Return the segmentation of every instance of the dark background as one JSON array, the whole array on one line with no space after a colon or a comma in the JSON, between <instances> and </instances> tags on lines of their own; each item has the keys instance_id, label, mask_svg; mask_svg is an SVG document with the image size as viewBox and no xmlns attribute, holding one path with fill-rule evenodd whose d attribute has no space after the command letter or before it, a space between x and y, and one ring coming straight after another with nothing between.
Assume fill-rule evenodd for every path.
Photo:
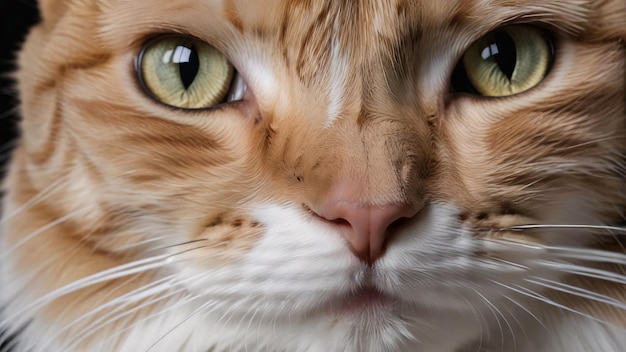
<instances>
[{"instance_id":1,"label":"dark background","mask_svg":"<svg viewBox=\"0 0 626 352\"><path fill-rule=\"evenodd\" d=\"M13 81L10 76L15 69L15 59L16 53L29 27L38 21L39 17L36 6L35 0L0 0L0 180L4 173L5 167L17 135L16 125L19 118L16 109L18 100ZM0 330L0 351L12 351L13 340Z\"/></svg>"},{"instance_id":2,"label":"dark background","mask_svg":"<svg viewBox=\"0 0 626 352\"><path fill-rule=\"evenodd\" d=\"M10 76L16 68L16 54L29 27L39 20L39 16L35 0L0 0L0 178L3 174L5 163L9 156L10 150L15 143L15 138L17 134L16 124L18 119L17 109L18 99L14 83Z\"/></svg>"}]
</instances>

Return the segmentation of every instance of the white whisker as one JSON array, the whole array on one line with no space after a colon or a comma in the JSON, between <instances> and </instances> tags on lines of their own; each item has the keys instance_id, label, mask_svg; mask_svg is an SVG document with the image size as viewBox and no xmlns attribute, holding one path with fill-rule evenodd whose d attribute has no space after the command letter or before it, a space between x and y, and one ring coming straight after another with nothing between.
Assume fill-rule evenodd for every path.
<instances>
[{"instance_id":1,"label":"white whisker","mask_svg":"<svg viewBox=\"0 0 626 352\"><path fill-rule=\"evenodd\" d=\"M64 222L69 220L74 217L80 214L89 210L91 208L86 207L67 214L39 228L23 238L11 247L7 249L2 251L2 256L8 256L12 254L12 252L16 250L29 241L48 230Z\"/></svg>"},{"instance_id":2,"label":"white whisker","mask_svg":"<svg viewBox=\"0 0 626 352\"><path fill-rule=\"evenodd\" d=\"M160 236L156 237L152 237L148 239L133 243L115 248L115 252L124 252L133 250L137 248L139 248L148 244L160 241L166 237L163 236ZM132 235L137 235L141 236L146 234L134 234ZM96 249L100 246L96 245Z\"/></svg>"},{"instance_id":3,"label":"white whisker","mask_svg":"<svg viewBox=\"0 0 626 352\"><path fill-rule=\"evenodd\" d=\"M155 341L145 352L149 352L150 351L155 347L164 339L183 324L189 320L209 307L216 304L215 302L211 301L209 301L204 304L197 309L195 310L184 319L178 323Z\"/></svg>"},{"instance_id":4,"label":"white whisker","mask_svg":"<svg viewBox=\"0 0 626 352\"><path fill-rule=\"evenodd\" d=\"M155 313L154 313L142 318L134 320L133 323L123 328L116 331L105 339L102 341L106 341L119 336L120 335L153 318L158 317L170 311L177 309L198 299L202 296L192 295L186 295L187 298L182 299L173 304L169 305L162 309L160 309ZM147 304L142 305L143 307L156 303L161 302L167 299L171 298L177 294L181 293L181 291L185 291L185 289L181 289L172 292L166 296L160 297L151 301Z\"/></svg>"},{"instance_id":5,"label":"white whisker","mask_svg":"<svg viewBox=\"0 0 626 352\"><path fill-rule=\"evenodd\" d=\"M605 263L610 263L622 265L626 265L626 254L595 249L571 247L545 246L545 248L549 250L551 254L558 257Z\"/></svg>"},{"instance_id":6,"label":"white whisker","mask_svg":"<svg viewBox=\"0 0 626 352\"><path fill-rule=\"evenodd\" d=\"M556 262L550 261L545 261L537 261L538 264L554 269L571 274L594 278L626 285L626 275L624 275L609 271L567 263Z\"/></svg>"},{"instance_id":7,"label":"white whisker","mask_svg":"<svg viewBox=\"0 0 626 352\"><path fill-rule=\"evenodd\" d=\"M554 307L565 310L592 320L602 324L614 325L610 323L580 311L571 308L554 301L527 288L517 285L516 287L512 287L494 280L490 280L495 284L496 284L520 294L547 304Z\"/></svg>"},{"instance_id":8,"label":"white whisker","mask_svg":"<svg viewBox=\"0 0 626 352\"><path fill-rule=\"evenodd\" d=\"M611 232L624 233L626 234L626 227L622 227L602 225L594 225L582 224L578 225L570 224L532 224L530 225L525 225L511 226L513 227L503 229L503 230L518 231L538 229L573 229L598 230L602 230Z\"/></svg>"},{"instance_id":9,"label":"white whisker","mask_svg":"<svg viewBox=\"0 0 626 352\"><path fill-rule=\"evenodd\" d=\"M506 295L502 295L504 298L511 302L524 311L537 321L547 332L548 330L545 324L534 314L527 308L512 298Z\"/></svg>"},{"instance_id":10,"label":"white whisker","mask_svg":"<svg viewBox=\"0 0 626 352\"><path fill-rule=\"evenodd\" d=\"M85 327L84 326L83 331L98 323L105 318L115 313L128 305L140 300L159 293L169 288L170 287L163 287L164 283L172 279L174 275L170 275L134 290L101 305L78 317L64 326L56 335L52 336L52 340L53 340L61 334L69 330L83 321L107 309L116 305L120 305L120 306L95 320ZM51 341L47 341L41 345L46 347ZM85 336L85 334L81 332L80 336Z\"/></svg>"},{"instance_id":11,"label":"white whisker","mask_svg":"<svg viewBox=\"0 0 626 352\"><path fill-rule=\"evenodd\" d=\"M107 327L119 321L125 317L133 314L147 307L166 300L175 296L185 291L185 287L163 295L159 295L137 306L127 310L122 311L122 313L116 315L120 310L138 301L136 300L126 302L115 310L106 314L99 318L77 333L75 339L68 341L69 347L68 345L67 350L71 350L87 338ZM118 330L113 334L108 337L108 339L117 336L135 326L144 320L140 319L124 329ZM163 313L166 310L159 310L159 314ZM167 291L169 287L162 289L161 291ZM155 294L160 294L160 292L155 292Z\"/></svg>"},{"instance_id":12,"label":"white whisker","mask_svg":"<svg viewBox=\"0 0 626 352\"><path fill-rule=\"evenodd\" d=\"M472 288L472 291L479 296L482 300L486 302L487 306L494 316L498 325L500 330L501 339L500 343L503 348L505 344L504 330L500 322L498 315L502 318L509 329L512 335L514 347L515 345L515 336L514 331L512 327L506 318L496 306L492 303L483 295L476 289Z\"/></svg>"},{"instance_id":13,"label":"white whisker","mask_svg":"<svg viewBox=\"0 0 626 352\"><path fill-rule=\"evenodd\" d=\"M6 322L11 320L29 310L37 310L44 306L50 302L70 293L100 283L143 272L160 268L169 265L172 258L176 255L165 254L138 260L118 266L96 273L80 279L56 289L37 299L33 302L7 317L3 321L0 325L6 325Z\"/></svg>"},{"instance_id":14,"label":"white whisker","mask_svg":"<svg viewBox=\"0 0 626 352\"><path fill-rule=\"evenodd\" d=\"M485 338L489 341L490 333L489 329L486 329L487 333L485 337L484 326L485 327L489 325L481 310L477 309L465 296L463 293L460 293L458 288L451 287L456 295L462 300L467 303L467 305L471 307L472 314L478 325L480 330L479 343L478 349L481 350L483 346ZM427 324L426 325L432 328L433 327Z\"/></svg>"},{"instance_id":15,"label":"white whisker","mask_svg":"<svg viewBox=\"0 0 626 352\"><path fill-rule=\"evenodd\" d=\"M70 179L66 174L65 176L59 178L52 182L36 195L19 207L11 212L3 215L0 221L0 225L2 225L23 211L29 209L43 200L54 192L56 188L61 186Z\"/></svg>"},{"instance_id":16,"label":"white whisker","mask_svg":"<svg viewBox=\"0 0 626 352\"><path fill-rule=\"evenodd\" d=\"M566 293L598 302L607 304L622 310L626 310L626 304L615 299L604 295L578 287L543 278L532 276L534 277L524 280L530 283L564 293Z\"/></svg>"}]
</instances>

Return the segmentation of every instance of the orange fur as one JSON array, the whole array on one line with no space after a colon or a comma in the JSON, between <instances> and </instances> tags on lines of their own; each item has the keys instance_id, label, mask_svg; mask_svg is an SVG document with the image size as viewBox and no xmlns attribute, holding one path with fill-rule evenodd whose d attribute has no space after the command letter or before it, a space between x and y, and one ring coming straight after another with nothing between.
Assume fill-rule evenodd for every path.
<instances>
[{"instance_id":1,"label":"orange fur","mask_svg":"<svg viewBox=\"0 0 626 352\"><path fill-rule=\"evenodd\" d=\"M44 22L33 29L20 55L19 86L22 99L22 138L11 162L4 201L8 214L46 192L36 204L2 220L3 245L8 249L56 219L58 223L17 248L11 257L12 276L32 278L22 289L25 302L73 281L145 256L143 243L164 223L177 223L181 242L205 239L204 257L190 258L196 266L223 267L258 245L264 230L246 210L250 205L267 201L304 204L314 210L344 181L353 186L360 202L378 205L402 203L421 209L432 202L449 202L463 211L465 224L479 224L484 214L500 227L507 212L539 220L561 201L560 195L573 193L594 203L592 220L604 224L623 223L626 210L626 125L624 73L626 69L626 4L623 0L547 2L538 0L341 2L303 1L200 1L41 0ZM191 113L159 105L142 92L135 75L134 60L145 40L156 34L171 32L193 35L222 51L249 82L255 99ZM468 44L503 23L545 24L559 38L554 69L539 87L515 96L492 100L449 94L447 82L452 67L435 75L443 51L458 58ZM101 302L150 283L162 273L157 271L86 288L57 299L35 315L35 324L70 321ZM348 56L341 108L329 128L325 123L333 97L326 94L336 78L329 73L333 44ZM626 311L553 291L550 298L626 327ZM570 281L626 303L626 290L620 284L574 278ZM273 74L275 91L257 89L268 82L246 71L250 57ZM598 243L598 248L623 251L611 241ZM132 323L133 314L109 329L114 331ZM83 349L97 344L98 334L84 341Z\"/></svg>"}]
</instances>

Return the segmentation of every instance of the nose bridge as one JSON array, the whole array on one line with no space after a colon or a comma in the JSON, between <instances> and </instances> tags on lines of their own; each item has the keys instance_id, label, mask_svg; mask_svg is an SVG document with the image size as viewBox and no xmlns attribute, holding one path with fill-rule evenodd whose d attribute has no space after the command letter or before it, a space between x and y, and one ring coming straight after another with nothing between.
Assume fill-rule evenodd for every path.
<instances>
[{"instance_id":1,"label":"nose bridge","mask_svg":"<svg viewBox=\"0 0 626 352\"><path fill-rule=\"evenodd\" d=\"M385 65L385 50L371 43L369 53L359 46L338 45L332 40L325 59L320 62L317 68L320 76L294 85L292 101L299 102L298 106L288 113L279 116L294 116L285 120L289 125L280 130L277 147L285 146L280 161L295 169L302 170L307 180L314 180L306 191L310 199L315 199L329 193L340 184L351 184L348 201L363 204L377 205L410 203L415 200L413 189L419 187L411 180L416 179L425 150L429 144L426 124L415 111L419 103L415 102L414 106L400 105L394 97L400 84L390 84L396 72ZM304 163L300 165L298 155L305 155Z\"/></svg>"},{"instance_id":2,"label":"nose bridge","mask_svg":"<svg viewBox=\"0 0 626 352\"><path fill-rule=\"evenodd\" d=\"M410 121L407 116L399 116L396 111L388 110L387 114L372 113L369 109L363 106L358 113L343 118L333 133L333 138L340 147L337 148L339 163L330 185L351 190L342 194L351 194L349 201L375 205L410 203L412 190L417 186L418 171L425 166L421 156L426 155L426 150L428 143L424 134L417 126L416 121Z\"/></svg>"},{"instance_id":3,"label":"nose bridge","mask_svg":"<svg viewBox=\"0 0 626 352\"><path fill-rule=\"evenodd\" d=\"M349 68L345 75L331 75L326 79L295 93L304 102L316 101L325 103L316 106L300 107L296 118L287 120L293 125L283 129L275 146L283 149L277 161L289 171L288 179L301 182L301 193L296 196L310 212L326 221L337 225L338 233L343 235L354 254L365 262L373 262L383 254L387 240L404 218L412 218L424 205L423 184L418 177L425 164L423 156L428 154L428 126L416 114L409 114L415 107L402 107L394 103L393 91L386 82L385 71L374 64L369 68L363 61L361 66ZM293 177L292 171L303 174L303 178Z\"/></svg>"},{"instance_id":4,"label":"nose bridge","mask_svg":"<svg viewBox=\"0 0 626 352\"><path fill-rule=\"evenodd\" d=\"M328 175L327 181L322 183L324 187L323 194L312 208L317 215L348 230L341 231L353 253L364 262L372 263L383 255L389 236L393 233L394 225L403 219L413 217L424 205L423 185L419 178L419 170L426 167L418 155L427 155L427 150L421 150L426 144L419 143L419 129L391 111L389 115L376 115L363 110L358 115L347 116L333 127L333 139L337 142L338 168Z\"/></svg>"},{"instance_id":5,"label":"nose bridge","mask_svg":"<svg viewBox=\"0 0 626 352\"><path fill-rule=\"evenodd\" d=\"M356 115L336 126L336 138L342 141L339 167L325 183L326 189L318 204L314 207L316 214L339 225L347 225L347 230L342 232L349 246L355 255L364 262L372 263L382 256L385 250L387 240L392 232L393 225L402 219L413 217L423 206L423 194L420 194L420 183L408 170L416 169L415 159L410 156L416 153L413 144L407 143L406 129L400 120L382 116L372 116ZM356 121L363 119L361 125Z\"/></svg>"}]
</instances>

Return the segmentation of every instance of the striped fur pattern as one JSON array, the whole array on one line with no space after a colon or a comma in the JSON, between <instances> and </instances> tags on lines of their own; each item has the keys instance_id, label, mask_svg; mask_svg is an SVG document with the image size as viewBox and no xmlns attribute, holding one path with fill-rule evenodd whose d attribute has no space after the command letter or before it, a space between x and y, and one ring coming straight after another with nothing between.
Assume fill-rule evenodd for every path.
<instances>
[{"instance_id":1,"label":"striped fur pattern","mask_svg":"<svg viewBox=\"0 0 626 352\"><path fill-rule=\"evenodd\" d=\"M617 352L626 349L626 256L624 248L626 213L626 2L622 0L374 0L352 1L290 0L40 0L44 20L30 34L20 54L18 77L21 100L21 136L4 183L0 229L0 329L17 336L8 345L18 351L401 351L446 352L484 351ZM158 104L142 91L135 70L135 59L146 40L166 32L191 35L212 45L228 58L245 81L250 92L245 99L206 110L184 111ZM555 38L555 60L549 75L535 88L514 96L490 99L451 92L451 73L468 45L492 30L513 22L545 27ZM374 262L364 264L351 251L344 234L345 226L314 216L336 190L348 189L357 203L381 207L403 203L417 214L389 226L384 255Z\"/></svg>"}]
</instances>

